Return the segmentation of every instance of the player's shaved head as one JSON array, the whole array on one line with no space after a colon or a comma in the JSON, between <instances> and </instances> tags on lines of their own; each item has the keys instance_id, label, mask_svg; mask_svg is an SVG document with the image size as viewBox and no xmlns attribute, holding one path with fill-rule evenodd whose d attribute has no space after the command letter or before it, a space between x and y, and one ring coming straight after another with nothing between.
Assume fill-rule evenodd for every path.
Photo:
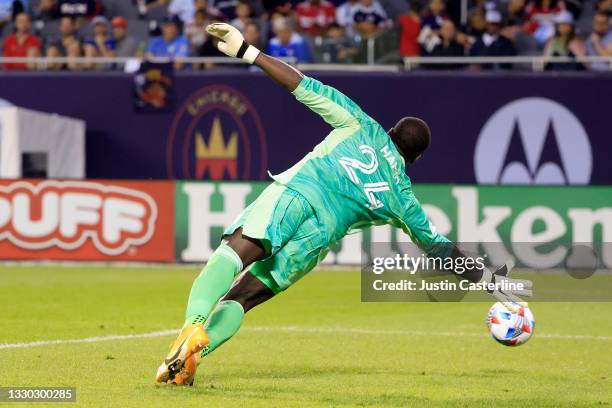
<instances>
[{"instance_id":1,"label":"player's shaved head","mask_svg":"<svg viewBox=\"0 0 612 408\"><path fill-rule=\"evenodd\" d=\"M425 121L415 117L404 117L398 121L396 125L389 131L389 135L408 164L413 163L426 150L430 143L431 136L429 128Z\"/></svg>"}]
</instances>

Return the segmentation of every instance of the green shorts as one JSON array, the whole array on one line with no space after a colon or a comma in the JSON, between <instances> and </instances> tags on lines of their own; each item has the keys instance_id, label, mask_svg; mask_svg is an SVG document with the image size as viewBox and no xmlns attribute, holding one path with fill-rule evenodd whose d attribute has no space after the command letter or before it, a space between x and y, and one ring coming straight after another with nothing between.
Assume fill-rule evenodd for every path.
<instances>
[{"instance_id":1,"label":"green shorts","mask_svg":"<svg viewBox=\"0 0 612 408\"><path fill-rule=\"evenodd\" d=\"M325 229L320 223L308 201L299 193L277 182L272 182L253 203L248 206L223 234L230 235L241 226L243 235L260 240L266 249L266 259L255 262L251 268L251 273L259 279L276 293L284 290L304 276L318 264L326 255L328 251Z\"/></svg>"}]
</instances>

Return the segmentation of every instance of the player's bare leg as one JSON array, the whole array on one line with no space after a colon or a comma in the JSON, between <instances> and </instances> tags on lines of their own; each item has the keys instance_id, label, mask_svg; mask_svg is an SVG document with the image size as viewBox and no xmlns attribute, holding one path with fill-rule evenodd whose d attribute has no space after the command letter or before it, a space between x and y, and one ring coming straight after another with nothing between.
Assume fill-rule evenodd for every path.
<instances>
[{"instance_id":1,"label":"player's bare leg","mask_svg":"<svg viewBox=\"0 0 612 408\"><path fill-rule=\"evenodd\" d=\"M242 230L238 229L232 235L225 238L194 282L188 302L185 323L178 337L171 346L170 351L164 361L157 370L156 382L165 382L177 384L192 384L201 351L208 347L211 342L204 324L222 296L229 291L236 276L247 266L264 256L264 248L258 241L242 235ZM236 305L222 301L214 312L223 315L229 314L233 316L237 314ZM239 312L243 315L244 311Z\"/></svg>"}]
</instances>

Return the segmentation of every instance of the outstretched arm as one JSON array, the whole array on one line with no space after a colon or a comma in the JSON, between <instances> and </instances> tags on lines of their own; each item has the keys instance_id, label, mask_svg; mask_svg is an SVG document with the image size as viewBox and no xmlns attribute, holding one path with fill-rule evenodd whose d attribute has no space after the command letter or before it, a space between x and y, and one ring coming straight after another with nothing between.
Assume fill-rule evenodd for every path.
<instances>
[{"instance_id":1,"label":"outstretched arm","mask_svg":"<svg viewBox=\"0 0 612 408\"><path fill-rule=\"evenodd\" d=\"M304 76L301 72L280 60L265 54L245 41L243 36L237 28L225 23L214 23L206 27L207 32L219 39L217 46L220 51L229 56L240 58L249 63L258 66L276 82L290 91L293 92L299 85Z\"/></svg>"},{"instance_id":2,"label":"outstretched arm","mask_svg":"<svg viewBox=\"0 0 612 408\"><path fill-rule=\"evenodd\" d=\"M207 32L219 39L217 47L221 52L229 56L240 58L249 63L258 66L276 82L293 93L297 100L319 115L334 128L352 128L356 130L364 123L372 120L361 110L357 104L341 92L312 78L304 76L300 71L278 59L267 55L245 41L239 30L229 24L221 23L214 23L206 27Z\"/></svg>"},{"instance_id":3,"label":"outstretched arm","mask_svg":"<svg viewBox=\"0 0 612 408\"><path fill-rule=\"evenodd\" d=\"M293 92L299 85L304 76L300 71L295 68L276 58L272 57L260 52L253 63L262 69L273 80L291 92Z\"/></svg>"}]
</instances>

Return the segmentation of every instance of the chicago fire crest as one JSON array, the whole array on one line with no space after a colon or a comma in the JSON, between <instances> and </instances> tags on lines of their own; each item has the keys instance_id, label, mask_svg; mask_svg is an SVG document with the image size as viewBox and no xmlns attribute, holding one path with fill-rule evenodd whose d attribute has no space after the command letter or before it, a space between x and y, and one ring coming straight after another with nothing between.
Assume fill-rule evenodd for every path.
<instances>
[{"instance_id":1,"label":"chicago fire crest","mask_svg":"<svg viewBox=\"0 0 612 408\"><path fill-rule=\"evenodd\" d=\"M234 88L223 85L213 85L202 88L189 96L177 112L169 132L167 150L167 169L169 178L182 179L213 180L257 180L266 178L267 160L267 150L265 133L260 118L252 103L243 95Z\"/></svg>"}]
</instances>

